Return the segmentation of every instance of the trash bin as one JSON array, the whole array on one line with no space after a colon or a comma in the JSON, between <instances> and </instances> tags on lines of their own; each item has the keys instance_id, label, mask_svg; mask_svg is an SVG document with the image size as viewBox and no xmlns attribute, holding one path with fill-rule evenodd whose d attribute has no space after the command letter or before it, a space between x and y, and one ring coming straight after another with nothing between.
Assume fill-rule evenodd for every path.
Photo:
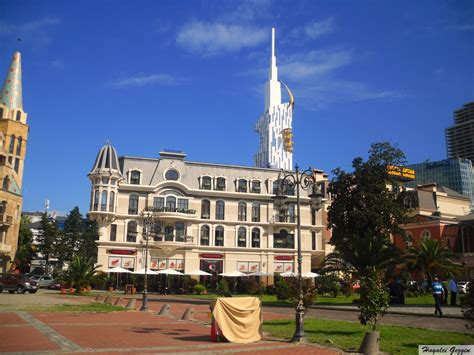
<instances>
[{"instance_id":1,"label":"trash bin","mask_svg":"<svg viewBox=\"0 0 474 355\"><path fill-rule=\"evenodd\" d=\"M261 330L262 320L261 303L260 299L256 297L224 297L213 300L211 307L211 341L217 341L228 340L229 342L242 343L248 343L261 340Z\"/></svg>"}]
</instances>

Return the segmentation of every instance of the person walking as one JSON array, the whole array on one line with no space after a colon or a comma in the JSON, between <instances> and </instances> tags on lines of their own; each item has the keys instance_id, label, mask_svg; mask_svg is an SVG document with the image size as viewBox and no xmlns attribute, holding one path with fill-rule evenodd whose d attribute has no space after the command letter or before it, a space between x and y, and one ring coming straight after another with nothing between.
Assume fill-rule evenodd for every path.
<instances>
[{"instance_id":1,"label":"person walking","mask_svg":"<svg viewBox=\"0 0 474 355\"><path fill-rule=\"evenodd\" d=\"M450 292L450 305L452 306L456 306L457 297L458 289L457 282L455 278L453 277L449 280L448 284L448 288Z\"/></svg>"},{"instance_id":2,"label":"person walking","mask_svg":"<svg viewBox=\"0 0 474 355\"><path fill-rule=\"evenodd\" d=\"M439 281L437 277L435 277L431 287L433 295L435 302L435 316L437 313L440 318L444 315L443 314L441 308L442 297L444 292L442 284Z\"/></svg>"}]
</instances>

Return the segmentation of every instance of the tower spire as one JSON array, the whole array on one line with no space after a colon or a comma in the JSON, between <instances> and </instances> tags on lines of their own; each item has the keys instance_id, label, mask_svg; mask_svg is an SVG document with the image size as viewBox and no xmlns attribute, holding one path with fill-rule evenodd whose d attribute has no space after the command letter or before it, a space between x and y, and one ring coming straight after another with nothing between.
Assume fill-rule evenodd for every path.
<instances>
[{"instance_id":1,"label":"tower spire","mask_svg":"<svg viewBox=\"0 0 474 355\"><path fill-rule=\"evenodd\" d=\"M11 110L19 109L23 110L22 99L22 86L21 63L21 56L20 52L15 52L13 56L11 64L7 73L6 79L0 92L0 103L4 105Z\"/></svg>"},{"instance_id":2,"label":"tower spire","mask_svg":"<svg viewBox=\"0 0 474 355\"><path fill-rule=\"evenodd\" d=\"M278 69L276 64L275 45L275 28L272 28L271 51L270 65L269 74L269 80L266 84L265 91L265 111L271 107L281 104L281 86L278 80Z\"/></svg>"}]
</instances>

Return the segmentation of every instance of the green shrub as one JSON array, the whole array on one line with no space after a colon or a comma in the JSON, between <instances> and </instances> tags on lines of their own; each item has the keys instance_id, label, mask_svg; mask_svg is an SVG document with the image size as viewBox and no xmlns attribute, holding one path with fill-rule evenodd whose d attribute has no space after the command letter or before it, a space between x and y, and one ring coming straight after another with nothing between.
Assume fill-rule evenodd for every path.
<instances>
[{"instance_id":1,"label":"green shrub","mask_svg":"<svg viewBox=\"0 0 474 355\"><path fill-rule=\"evenodd\" d=\"M316 298L317 290L315 286L310 279L303 279L302 285L303 293L303 303L305 307L313 304ZM294 303L299 303L299 289L298 278L293 277L287 279L286 283L289 291L289 295L288 299Z\"/></svg>"},{"instance_id":2,"label":"green shrub","mask_svg":"<svg viewBox=\"0 0 474 355\"><path fill-rule=\"evenodd\" d=\"M275 291L278 300L288 300L290 297L290 290L288 285L285 279L281 278L278 282L279 283L275 283Z\"/></svg>"},{"instance_id":3,"label":"green shrub","mask_svg":"<svg viewBox=\"0 0 474 355\"><path fill-rule=\"evenodd\" d=\"M245 293L252 294L250 295L258 294L259 292L259 285L255 280L254 278L244 278L242 282L242 291Z\"/></svg>"},{"instance_id":4,"label":"green shrub","mask_svg":"<svg viewBox=\"0 0 474 355\"><path fill-rule=\"evenodd\" d=\"M474 326L474 282L470 282L467 289L467 294L463 297L461 299L462 311L464 319L466 319L468 323L467 327L469 328L473 328Z\"/></svg>"},{"instance_id":5,"label":"green shrub","mask_svg":"<svg viewBox=\"0 0 474 355\"><path fill-rule=\"evenodd\" d=\"M227 280L223 279L221 279L218 284L218 294L221 295L227 295L229 292L229 286Z\"/></svg>"},{"instance_id":6,"label":"green shrub","mask_svg":"<svg viewBox=\"0 0 474 355\"><path fill-rule=\"evenodd\" d=\"M377 323L386 312L389 306L390 297L386 287L375 271L367 276L361 277L361 286L360 288L361 302L359 306L360 310L359 320L362 325L372 325L373 332L374 330L375 332Z\"/></svg>"},{"instance_id":7,"label":"green shrub","mask_svg":"<svg viewBox=\"0 0 474 355\"><path fill-rule=\"evenodd\" d=\"M205 286L201 284L198 284L193 287L194 292L199 295L203 294L206 290L206 287Z\"/></svg>"}]
</instances>

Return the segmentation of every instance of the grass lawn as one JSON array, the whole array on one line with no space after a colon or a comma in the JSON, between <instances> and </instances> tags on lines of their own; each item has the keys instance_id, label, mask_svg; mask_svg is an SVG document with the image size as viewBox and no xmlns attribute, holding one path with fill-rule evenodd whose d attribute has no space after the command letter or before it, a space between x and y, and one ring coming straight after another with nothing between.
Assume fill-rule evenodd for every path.
<instances>
[{"instance_id":1,"label":"grass lawn","mask_svg":"<svg viewBox=\"0 0 474 355\"><path fill-rule=\"evenodd\" d=\"M124 307L105 304L97 302L86 304L67 304L47 306L36 306L28 307L23 310L28 311L36 311L59 312L105 312L124 311L125 309Z\"/></svg>"},{"instance_id":2,"label":"grass lawn","mask_svg":"<svg viewBox=\"0 0 474 355\"><path fill-rule=\"evenodd\" d=\"M381 334L381 350L387 352L394 354L418 354L418 345L423 344L474 344L474 336L467 334L451 332L445 332L416 328L387 325L378 325L378 330ZM305 319L305 332L307 337L310 342L339 348L345 350L353 349L358 350L366 331L371 331L370 327L365 327L355 322L315 319ZM274 320L264 322L264 331L270 333L274 336L281 338L291 338L294 332L295 324L293 320Z\"/></svg>"}]
</instances>

